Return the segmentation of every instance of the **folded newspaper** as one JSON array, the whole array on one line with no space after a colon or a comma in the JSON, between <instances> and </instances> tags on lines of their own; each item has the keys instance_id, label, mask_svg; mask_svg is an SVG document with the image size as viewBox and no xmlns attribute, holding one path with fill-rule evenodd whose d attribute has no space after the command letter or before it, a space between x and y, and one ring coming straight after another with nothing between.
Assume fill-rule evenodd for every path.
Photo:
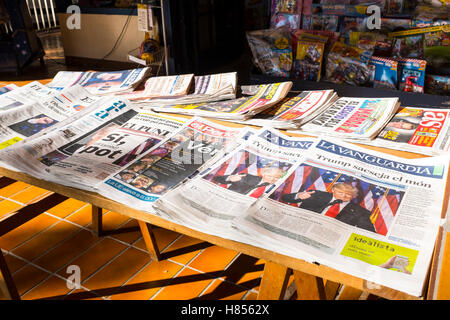
<instances>
[{"instance_id":1,"label":"folded newspaper","mask_svg":"<svg viewBox=\"0 0 450 320\"><path fill-rule=\"evenodd\" d=\"M49 88L36 81L30 83L21 87L10 87L13 89L0 95L0 112L12 109L21 106L34 104L43 98L54 95L58 92Z\"/></svg>"},{"instance_id":2,"label":"folded newspaper","mask_svg":"<svg viewBox=\"0 0 450 320\"><path fill-rule=\"evenodd\" d=\"M421 296L425 285L443 209L449 160L447 156L411 160L392 156L324 138L319 140L315 147L308 150L307 156L292 169L280 186L259 200L243 215L234 220L234 227L248 238L260 243L264 248L311 262L326 265L348 274L416 296Z\"/></svg>"},{"instance_id":3,"label":"folded newspaper","mask_svg":"<svg viewBox=\"0 0 450 320\"><path fill-rule=\"evenodd\" d=\"M240 235L236 238L231 229L231 221L246 211L256 200L277 187L285 175L289 173L296 162L301 159L315 140L314 138L305 138L289 137L273 129L267 128L262 128L254 134L245 142L241 144L220 161L201 173L197 177L169 192L155 203L158 213L163 216L197 230L239 241L243 241Z\"/></svg>"},{"instance_id":4,"label":"folded newspaper","mask_svg":"<svg viewBox=\"0 0 450 320\"><path fill-rule=\"evenodd\" d=\"M312 120L301 127L300 131L307 134L320 135L324 134L340 138L351 139L351 141L361 141L374 139L390 120L397 110L400 104L398 98L365 98L343 97L328 107L320 114Z\"/></svg>"},{"instance_id":5,"label":"folded newspaper","mask_svg":"<svg viewBox=\"0 0 450 320\"><path fill-rule=\"evenodd\" d=\"M90 71L84 72L80 72L62 71L58 72L52 81L47 86L56 90L60 90L77 84L82 86L91 93L95 94L104 95L121 93L133 91L139 84L149 76L151 69L149 68L140 68L136 69L104 72L94 72Z\"/></svg>"},{"instance_id":6,"label":"folded newspaper","mask_svg":"<svg viewBox=\"0 0 450 320\"><path fill-rule=\"evenodd\" d=\"M22 95L24 86L1 96L15 94L16 107L5 107L5 110L0 111L0 151L26 139L34 136L42 131L53 129L68 120L71 121L73 116L81 111L95 102L98 97L90 95L81 86L75 86L52 95L46 94L42 96L35 92L29 87L26 95Z\"/></svg>"},{"instance_id":7,"label":"folded newspaper","mask_svg":"<svg viewBox=\"0 0 450 320\"><path fill-rule=\"evenodd\" d=\"M88 108L75 114L69 108L65 108L52 106L52 111L64 112L68 115L73 114L63 121L55 125L52 131L43 131L28 139L24 142L17 143L13 148L9 148L0 152L0 161L14 165L18 170L48 181L53 181L62 184L72 186L69 181L59 179L51 174L49 168L56 162L62 161L70 157L79 149L99 139L104 132L117 127L128 121L132 117L139 113L133 109L129 102L113 97L104 97L92 103ZM75 86L62 92L61 96L65 96L64 92L69 92L75 89ZM82 87L76 87L78 88L84 91ZM35 113L40 111L32 111Z\"/></svg>"},{"instance_id":8,"label":"folded newspaper","mask_svg":"<svg viewBox=\"0 0 450 320\"><path fill-rule=\"evenodd\" d=\"M377 137L369 142L363 142L371 145L428 155L448 154L450 151L450 109L445 109L415 108L405 107L400 109L387 125L383 128Z\"/></svg>"},{"instance_id":9,"label":"folded newspaper","mask_svg":"<svg viewBox=\"0 0 450 320\"><path fill-rule=\"evenodd\" d=\"M249 94L236 99L226 100L214 102L187 104L165 105L157 107L152 107L152 110L159 112L180 113L178 114L194 115L227 120L245 120L261 112L279 102L288 94L292 86L292 81L254 86L241 86L243 94Z\"/></svg>"},{"instance_id":10,"label":"folded newspaper","mask_svg":"<svg viewBox=\"0 0 450 320\"><path fill-rule=\"evenodd\" d=\"M9 84L11 85L7 85L0 88L0 95L4 94L18 88L20 88L14 84Z\"/></svg>"},{"instance_id":11,"label":"folded newspaper","mask_svg":"<svg viewBox=\"0 0 450 320\"><path fill-rule=\"evenodd\" d=\"M281 101L272 107L257 114L253 117L242 122L249 125L267 126L279 129L295 129L312 119L319 114L338 98L336 93L332 90L319 90L315 91L302 91L299 93L291 92Z\"/></svg>"},{"instance_id":12,"label":"folded newspaper","mask_svg":"<svg viewBox=\"0 0 450 320\"><path fill-rule=\"evenodd\" d=\"M382 285L416 296L422 296L434 248L443 209L449 162L449 157L445 156L411 160L383 154L335 140L320 138L308 142L309 148L302 150L298 148L288 149L289 139L273 131L266 130L264 134L257 134L249 139L248 144L232 153L222 162L168 193L156 202L155 206L159 213L196 230L257 246L313 263L322 264L377 284ZM270 171L257 171L258 167L265 168Z\"/></svg>"},{"instance_id":13,"label":"folded newspaper","mask_svg":"<svg viewBox=\"0 0 450 320\"><path fill-rule=\"evenodd\" d=\"M223 126L203 119L194 117L176 132L146 152L142 154L124 168L113 173L97 186L97 192L104 196L115 200L137 209L151 213L155 213L152 205L160 196L201 170L205 164L230 143L241 133L242 129Z\"/></svg>"},{"instance_id":14,"label":"folded newspaper","mask_svg":"<svg viewBox=\"0 0 450 320\"><path fill-rule=\"evenodd\" d=\"M236 99L237 81L237 72L231 72L229 73L223 73L210 75L198 76L194 76L194 89L182 95L170 95L166 94L166 99L164 95L152 97L138 101L140 100L134 101L142 107L148 109L152 107L160 107L164 105L185 104L201 103L229 99ZM172 89L168 87L163 89L162 92L166 92Z\"/></svg>"},{"instance_id":15,"label":"folded newspaper","mask_svg":"<svg viewBox=\"0 0 450 320\"><path fill-rule=\"evenodd\" d=\"M131 101L143 103L143 102L157 98L168 98L175 99L188 94L190 89L192 80L194 76L193 74L184 74L186 75L163 76L155 77L151 77L146 80L143 86L144 88L141 90L138 89L130 93L126 93L119 95L123 98L129 99Z\"/></svg>"}]
</instances>

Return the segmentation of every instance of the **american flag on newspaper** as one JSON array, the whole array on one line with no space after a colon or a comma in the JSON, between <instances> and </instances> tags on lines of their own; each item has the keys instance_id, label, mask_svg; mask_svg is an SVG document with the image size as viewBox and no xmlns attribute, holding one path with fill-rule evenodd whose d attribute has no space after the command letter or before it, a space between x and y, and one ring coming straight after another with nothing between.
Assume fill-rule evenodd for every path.
<instances>
[{"instance_id":1,"label":"american flag on newspaper","mask_svg":"<svg viewBox=\"0 0 450 320\"><path fill-rule=\"evenodd\" d=\"M310 165L301 164L270 197L277 201L282 202L281 197L285 194L295 193L312 190L317 190L331 192L334 184L343 182L350 183L358 189L358 196L351 201L372 212L371 213L371 220L378 234L386 235L391 225L405 192L376 185L351 176L325 169L315 167ZM291 205L296 207L300 204L292 203Z\"/></svg>"}]
</instances>

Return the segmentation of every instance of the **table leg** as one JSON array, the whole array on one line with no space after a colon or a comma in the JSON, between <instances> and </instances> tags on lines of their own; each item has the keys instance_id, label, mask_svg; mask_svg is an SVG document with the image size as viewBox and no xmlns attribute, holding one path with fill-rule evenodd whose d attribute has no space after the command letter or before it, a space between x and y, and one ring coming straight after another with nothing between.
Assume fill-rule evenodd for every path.
<instances>
[{"instance_id":1,"label":"table leg","mask_svg":"<svg viewBox=\"0 0 450 320\"><path fill-rule=\"evenodd\" d=\"M358 300L362 294L364 292L363 291L349 286L345 285L342 289L338 297L336 298L339 300Z\"/></svg>"},{"instance_id":2,"label":"table leg","mask_svg":"<svg viewBox=\"0 0 450 320\"><path fill-rule=\"evenodd\" d=\"M324 286L323 279L294 269L294 280L296 284L298 300L315 300L326 299L325 289Z\"/></svg>"},{"instance_id":3,"label":"table leg","mask_svg":"<svg viewBox=\"0 0 450 320\"><path fill-rule=\"evenodd\" d=\"M3 293L7 299L14 300L20 300L20 296L15 285L11 274L8 268L2 252L0 248L0 289Z\"/></svg>"},{"instance_id":4,"label":"table leg","mask_svg":"<svg viewBox=\"0 0 450 320\"><path fill-rule=\"evenodd\" d=\"M157 244L152 228L152 225L138 219L138 223L143 237L148 251L152 259L156 261L161 261L161 255L159 250Z\"/></svg>"},{"instance_id":5,"label":"table leg","mask_svg":"<svg viewBox=\"0 0 450 320\"><path fill-rule=\"evenodd\" d=\"M92 205L92 229L97 237L103 236L102 235L102 208Z\"/></svg>"},{"instance_id":6,"label":"table leg","mask_svg":"<svg viewBox=\"0 0 450 320\"><path fill-rule=\"evenodd\" d=\"M289 278L291 274L291 270L284 266L271 262L266 262L261 283L257 299L260 300L279 300L283 298L286 290Z\"/></svg>"}]
</instances>

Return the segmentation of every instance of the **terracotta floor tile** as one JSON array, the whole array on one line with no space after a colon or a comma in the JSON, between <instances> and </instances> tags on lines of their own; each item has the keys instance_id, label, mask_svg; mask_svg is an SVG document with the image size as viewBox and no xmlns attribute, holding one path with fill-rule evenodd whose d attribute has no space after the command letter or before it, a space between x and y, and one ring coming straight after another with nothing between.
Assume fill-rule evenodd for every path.
<instances>
[{"instance_id":1,"label":"terracotta floor tile","mask_svg":"<svg viewBox=\"0 0 450 320\"><path fill-rule=\"evenodd\" d=\"M81 256L70 262L71 265L76 265L80 267L81 271L81 280L83 281L114 257L127 247L126 246L114 240L108 239L103 239L87 251ZM57 273L63 277L67 277L66 269L61 270Z\"/></svg>"},{"instance_id":2,"label":"terracotta floor tile","mask_svg":"<svg viewBox=\"0 0 450 320\"><path fill-rule=\"evenodd\" d=\"M190 237L184 235L178 239L166 250L164 252L164 258L168 258L174 261L182 264L186 264L196 256L200 251L206 247L210 246L209 244L201 240Z\"/></svg>"},{"instance_id":3,"label":"terracotta floor tile","mask_svg":"<svg viewBox=\"0 0 450 320\"><path fill-rule=\"evenodd\" d=\"M156 238L157 245L160 251L162 251L171 243L177 239L180 235L180 234L170 230L162 228L154 228L155 240ZM144 250L147 250L144 239L141 239L134 244L134 246Z\"/></svg>"},{"instance_id":4,"label":"terracotta floor tile","mask_svg":"<svg viewBox=\"0 0 450 320\"><path fill-rule=\"evenodd\" d=\"M223 270L233 259L238 253L238 252L217 246L212 246L207 248L191 262L190 261L189 266L203 272L210 272Z\"/></svg>"},{"instance_id":5,"label":"terracotta floor tile","mask_svg":"<svg viewBox=\"0 0 450 320\"><path fill-rule=\"evenodd\" d=\"M92 206L90 205L86 205L88 206L83 207L74 213L66 217L65 219L81 226L86 226L92 222Z\"/></svg>"},{"instance_id":6,"label":"terracotta floor tile","mask_svg":"<svg viewBox=\"0 0 450 320\"><path fill-rule=\"evenodd\" d=\"M59 242L67 238L76 231L80 230L79 227L64 221L60 221L34 238L22 245L12 251L13 253L30 261L35 259L49 249L55 246Z\"/></svg>"},{"instance_id":7,"label":"terracotta floor tile","mask_svg":"<svg viewBox=\"0 0 450 320\"><path fill-rule=\"evenodd\" d=\"M254 292L249 292L249 293L245 298L245 300L257 300L257 298L258 294Z\"/></svg>"},{"instance_id":8,"label":"terracotta floor tile","mask_svg":"<svg viewBox=\"0 0 450 320\"><path fill-rule=\"evenodd\" d=\"M4 235L0 237L0 247L6 250L10 251L10 250L31 237L45 229L59 220L46 214L42 214Z\"/></svg>"},{"instance_id":9,"label":"terracotta floor tile","mask_svg":"<svg viewBox=\"0 0 450 320\"><path fill-rule=\"evenodd\" d=\"M0 196L7 198L29 187L30 185L26 183L17 181L1 189L0 190Z\"/></svg>"},{"instance_id":10,"label":"terracotta floor tile","mask_svg":"<svg viewBox=\"0 0 450 320\"><path fill-rule=\"evenodd\" d=\"M154 300L184 300L197 298L200 294L213 280L207 274L203 274L188 268L186 268L176 277L171 280L170 284L162 289L162 291L157 294Z\"/></svg>"},{"instance_id":11,"label":"terracotta floor tile","mask_svg":"<svg viewBox=\"0 0 450 320\"><path fill-rule=\"evenodd\" d=\"M167 282L183 267L179 265L166 260L158 262L152 262L142 270L126 284L122 288L119 293L113 295L110 299L117 300L149 300L159 289L167 284Z\"/></svg>"},{"instance_id":12,"label":"terracotta floor tile","mask_svg":"<svg viewBox=\"0 0 450 320\"><path fill-rule=\"evenodd\" d=\"M237 258L236 258L230 266L223 272L222 278L233 283L239 284L249 289L255 289L259 288L260 278L263 272L264 268L264 261L259 259L258 259L242 254Z\"/></svg>"},{"instance_id":13,"label":"terracotta floor tile","mask_svg":"<svg viewBox=\"0 0 450 320\"><path fill-rule=\"evenodd\" d=\"M18 210L24 206L14 202L7 200L4 200L0 201L0 220L5 216Z\"/></svg>"},{"instance_id":14,"label":"terracotta floor tile","mask_svg":"<svg viewBox=\"0 0 450 320\"><path fill-rule=\"evenodd\" d=\"M74 258L82 253L96 242L101 240L90 232L85 230L82 230L70 239L60 244L56 247L39 258L34 263L42 267L47 270L54 272L59 269L70 261Z\"/></svg>"},{"instance_id":15,"label":"terracotta floor tile","mask_svg":"<svg viewBox=\"0 0 450 320\"><path fill-rule=\"evenodd\" d=\"M122 215L112 211L109 211L103 215L103 230L107 231L110 230L116 230L119 226L123 224L128 220L130 219L130 218L124 215Z\"/></svg>"},{"instance_id":16,"label":"terracotta floor tile","mask_svg":"<svg viewBox=\"0 0 450 320\"><path fill-rule=\"evenodd\" d=\"M27 264L28 263L24 261L13 256L9 254L5 255L4 256L5 260L8 268L11 273L13 273L15 272Z\"/></svg>"},{"instance_id":17,"label":"terracotta floor tile","mask_svg":"<svg viewBox=\"0 0 450 320\"><path fill-rule=\"evenodd\" d=\"M198 298L201 300L240 300L244 296L247 291L247 289L228 282L222 281L219 279L215 279L214 283Z\"/></svg>"},{"instance_id":18,"label":"terracotta floor tile","mask_svg":"<svg viewBox=\"0 0 450 320\"><path fill-rule=\"evenodd\" d=\"M150 258L147 254L140 251L134 248L130 248L85 282L82 283L83 287L91 290L95 290L100 296L108 296L115 293L123 283L125 283L132 276L140 270L145 264L149 262Z\"/></svg>"},{"instance_id":19,"label":"terracotta floor tile","mask_svg":"<svg viewBox=\"0 0 450 320\"><path fill-rule=\"evenodd\" d=\"M127 243L130 244L134 242L142 236L137 222L135 219L131 219L117 230L118 231L117 233L107 234L114 238ZM132 231L120 233L120 231L125 231L128 229L136 229L136 231Z\"/></svg>"},{"instance_id":20,"label":"terracotta floor tile","mask_svg":"<svg viewBox=\"0 0 450 320\"><path fill-rule=\"evenodd\" d=\"M49 276L49 274L31 265L27 265L19 271L13 274L13 279L18 291L20 295L22 295L29 290L35 286L43 280Z\"/></svg>"},{"instance_id":21,"label":"terracotta floor tile","mask_svg":"<svg viewBox=\"0 0 450 320\"><path fill-rule=\"evenodd\" d=\"M63 300L64 296L72 290L67 287L67 283L66 281L54 276L53 276L41 283L26 294L20 298L24 300L46 299L55 300Z\"/></svg>"},{"instance_id":22,"label":"terracotta floor tile","mask_svg":"<svg viewBox=\"0 0 450 320\"><path fill-rule=\"evenodd\" d=\"M57 216L61 218L64 218L70 214L83 207L83 206L87 204L83 202L78 200L69 198L61 203L46 211L47 212L53 215Z\"/></svg>"},{"instance_id":23,"label":"terracotta floor tile","mask_svg":"<svg viewBox=\"0 0 450 320\"><path fill-rule=\"evenodd\" d=\"M27 203L47 193L48 193L48 191L44 189L33 186L30 187L18 193L11 197L9 199L14 200L23 203Z\"/></svg>"}]
</instances>

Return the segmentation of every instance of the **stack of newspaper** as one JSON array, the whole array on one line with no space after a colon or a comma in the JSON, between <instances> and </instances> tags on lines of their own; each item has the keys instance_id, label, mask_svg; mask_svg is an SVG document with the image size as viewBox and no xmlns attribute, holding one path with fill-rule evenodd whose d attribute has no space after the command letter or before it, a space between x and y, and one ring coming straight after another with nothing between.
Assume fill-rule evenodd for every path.
<instances>
[{"instance_id":1,"label":"stack of newspaper","mask_svg":"<svg viewBox=\"0 0 450 320\"><path fill-rule=\"evenodd\" d=\"M132 92L144 80L149 76L151 69L149 68L140 68L138 69L124 70L120 71L98 72L80 72L62 71L58 72L52 81L47 86L53 89L60 90L78 84L85 88L88 92L100 95L105 95Z\"/></svg>"},{"instance_id":2,"label":"stack of newspaper","mask_svg":"<svg viewBox=\"0 0 450 320\"><path fill-rule=\"evenodd\" d=\"M396 112L400 104L399 98L364 98L342 97L328 107L314 119L304 125L300 129L301 133L320 135L324 134L357 142L371 140L375 138Z\"/></svg>"},{"instance_id":3,"label":"stack of newspaper","mask_svg":"<svg viewBox=\"0 0 450 320\"><path fill-rule=\"evenodd\" d=\"M209 102L236 98L237 82L237 72L232 72L230 73L225 73L200 76L194 76L195 87L192 93L178 97L161 98L157 97L152 99L147 99L139 102L141 107L148 109L152 108L152 109L164 111L161 108L166 105L183 104L191 104Z\"/></svg>"},{"instance_id":4,"label":"stack of newspaper","mask_svg":"<svg viewBox=\"0 0 450 320\"><path fill-rule=\"evenodd\" d=\"M33 104L48 96L51 96L57 93L57 91L49 88L36 81L30 83L21 87L10 86L8 91L3 93L0 97L0 111L4 111L12 109L20 106L29 105ZM5 87L1 88L4 89Z\"/></svg>"},{"instance_id":5,"label":"stack of newspaper","mask_svg":"<svg viewBox=\"0 0 450 320\"><path fill-rule=\"evenodd\" d=\"M167 76L151 77L146 80L144 84L144 88L140 91L138 87L134 92L122 94L120 96L136 103L144 103L156 98L162 99L163 98L170 98L169 101L172 99L179 99L179 97L187 95L191 86L191 83L194 76L193 74L184 74L186 75Z\"/></svg>"},{"instance_id":6,"label":"stack of newspaper","mask_svg":"<svg viewBox=\"0 0 450 320\"><path fill-rule=\"evenodd\" d=\"M315 91L301 91L299 94L292 91L280 102L274 106L259 113L244 122L246 124L260 126L267 126L279 129L295 129L312 119L319 114L338 98L336 93L332 90L319 90Z\"/></svg>"},{"instance_id":7,"label":"stack of newspaper","mask_svg":"<svg viewBox=\"0 0 450 320\"><path fill-rule=\"evenodd\" d=\"M363 279L417 296L422 296L443 209L446 180L448 176L448 156L409 160L380 153L328 138L306 139L287 137L275 131L263 128L242 145L207 170L161 197L154 205L159 214L196 230L242 242L314 263L322 264Z\"/></svg>"},{"instance_id":8,"label":"stack of newspaper","mask_svg":"<svg viewBox=\"0 0 450 320\"><path fill-rule=\"evenodd\" d=\"M450 109L442 109L418 108L402 107L385 127L381 131L377 138L366 144L427 155L433 155L446 154L450 153Z\"/></svg>"},{"instance_id":9,"label":"stack of newspaper","mask_svg":"<svg viewBox=\"0 0 450 320\"><path fill-rule=\"evenodd\" d=\"M184 114L189 115L194 115L214 118L228 120L245 120L252 117L279 102L288 94L292 86L292 82L288 81L279 83L267 84L256 86L242 86L241 89L244 96L234 99L221 101L189 104L166 105L159 107L152 107L153 111ZM252 95L245 95L250 93Z\"/></svg>"}]
</instances>

